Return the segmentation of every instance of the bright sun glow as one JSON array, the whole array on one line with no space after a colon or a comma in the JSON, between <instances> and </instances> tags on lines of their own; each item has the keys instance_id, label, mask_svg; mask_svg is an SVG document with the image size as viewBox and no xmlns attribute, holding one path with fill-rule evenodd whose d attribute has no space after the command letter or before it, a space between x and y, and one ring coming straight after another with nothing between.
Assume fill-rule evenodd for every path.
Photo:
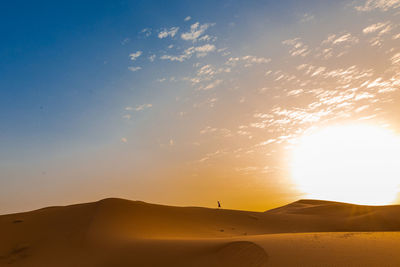
<instances>
[{"instance_id":1,"label":"bright sun glow","mask_svg":"<svg viewBox=\"0 0 400 267\"><path fill-rule=\"evenodd\" d=\"M300 191L306 193L307 197L321 199L373 205L390 204L395 200L399 191L400 179L400 138L385 128L376 127L365 125L355 125L351 126L338 126L327 128L303 137L294 152L292 163L292 176Z\"/></svg>"}]
</instances>

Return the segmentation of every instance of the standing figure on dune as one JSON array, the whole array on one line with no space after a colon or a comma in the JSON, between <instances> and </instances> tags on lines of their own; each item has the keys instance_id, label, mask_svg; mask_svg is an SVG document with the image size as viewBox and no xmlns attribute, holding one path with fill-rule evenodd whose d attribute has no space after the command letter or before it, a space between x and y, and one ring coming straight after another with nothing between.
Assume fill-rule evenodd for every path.
<instances>
[{"instance_id":1,"label":"standing figure on dune","mask_svg":"<svg viewBox=\"0 0 400 267\"><path fill-rule=\"evenodd\" d=\"M220 201L217 201L218 207L220 210L221 206Z\"/></svg>"}]
</instances>

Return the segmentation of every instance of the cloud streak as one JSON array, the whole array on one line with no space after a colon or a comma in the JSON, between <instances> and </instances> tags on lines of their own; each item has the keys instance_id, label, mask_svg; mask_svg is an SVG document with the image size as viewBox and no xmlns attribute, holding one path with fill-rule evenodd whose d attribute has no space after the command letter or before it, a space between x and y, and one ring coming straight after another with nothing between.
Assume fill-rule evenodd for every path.
<instances>
[{"instance_id":1,"label":"cloud streak","mask_svg":"<svg viewBox=\"0 0 400 267\"><path fill-rule=\"evenodd\" d=\"M214 25L214 24L209 23L203 24L202 25L198 22L197 22L193 24L192 24L189 32L182 33L181 36L182 39L188 41L197 41L200 36L203 35L208 28Z\"/></svg>"},{"instance_id":2,"label":"cloud streak","mask_svg":"<svg viewBox=\"0 0 400 267\"><path fill-rule=\"evenodd\" d=\"M139 51L129 54L130 60L134 61L142 55L142 51Z\"/></svg>"},{"instance_id":3,"label":"cloud streak","mask_svg":"<svg viewBox=\"0 0 400 267\"><path fill-rule=\"evenodd\" d=\"M179 30L179 27L172 27L169 29L165 29L159 32L158 37L158 38L163 39L163 38L172 37L172 38L176 35Z\"/></svg>"},{"instance_id":4,"label":"cloud streak","mask_svg":"<svg viewBox=\"0 0 400 267\"><path fill-rule=\"evenodd\" d=\"M132 72L135 72L140 70L143 69L139 66L131 66L127 68Z\"/></svg>"},{"instance_id":5,"label":"cloud streak","mask_svg":"<svg viewBox=\"0 0 400 267\"><path fill-rule=\"evenodd\" d=\"M162 55L160 58L164 60L177 61L182 62L190 58L194 55L196 55L199 59L200 57L204 57L209 53L215 51L216 49L215 45L211 44L204 44L206 45L198 46L193 46L186 49L185 49L183 53L179 55Z\"/></svg>"},{"instance_id":6,"label":"cloud streak","mask_svg":"<svg viewBox=\"0 0 400 267\"><path fill-rule=\"evenodd\" d=\"M355 6L355 9L359 11L366 12L378 9L382 11L387 11L391 9L395 9L399 7L400 7L400 0L367 0L363 5Z\"/></svg>"}]
</instances>

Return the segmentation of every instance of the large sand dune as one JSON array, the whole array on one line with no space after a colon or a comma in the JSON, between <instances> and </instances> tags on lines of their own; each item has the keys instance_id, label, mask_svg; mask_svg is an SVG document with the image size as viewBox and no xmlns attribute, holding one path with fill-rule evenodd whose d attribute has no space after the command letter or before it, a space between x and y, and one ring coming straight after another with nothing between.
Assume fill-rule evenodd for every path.
<instances>
[{"instance_id":1,"label":"large sand dune","mask_svg":"<svg viewBox=\"0 0 400 267\"><path fill-rule=\"evenodd\" d=\"M314 200L301 200L282 207L264 212L256 212L190 207L172 207L118 199L106 199L97 202L60 207L51 207L29 212L0 216L0 266L344 266L400 266L400 231L400 206L363 206L334 202Z\"/></svg>"}]
</instances>

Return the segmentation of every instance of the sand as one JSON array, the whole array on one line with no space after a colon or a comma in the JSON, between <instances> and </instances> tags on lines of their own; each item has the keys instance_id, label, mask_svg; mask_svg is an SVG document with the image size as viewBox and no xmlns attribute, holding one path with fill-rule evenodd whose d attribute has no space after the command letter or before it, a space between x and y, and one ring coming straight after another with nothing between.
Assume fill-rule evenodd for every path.
<instances>
[{"instance_id":1,"label":"sand","mask_svg":"<svg viewBox=\"0 0 400 267\"><path fill-rule=\"evenodd\" d=\"M264 212L256 212L190 207L173 207L112 198L96 202L60 207L51 207L29 212L0 216L0 266L400 266L400 231L400 206L363 206L334 202L314 200L301 200L282 207Z\"/></svg>"}]
</instances>

